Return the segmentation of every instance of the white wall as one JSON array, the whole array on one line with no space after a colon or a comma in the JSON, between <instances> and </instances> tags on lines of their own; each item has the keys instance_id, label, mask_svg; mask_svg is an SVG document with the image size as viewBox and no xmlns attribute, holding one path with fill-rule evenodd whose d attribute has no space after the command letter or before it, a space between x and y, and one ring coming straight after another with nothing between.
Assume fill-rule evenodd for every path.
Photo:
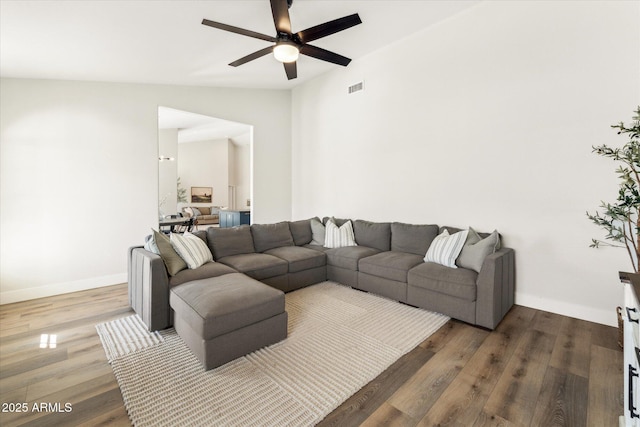
<instances>
[{"instance_id":1,"label":"white wall","mask_svg":"<svg viewBox=\"0 0 640 427\"><path fill-rule=\"evenodd\" d=\"M496 228L504 235L504 244L517 250L516 303L611 325L615 324L615 307L622 302L622 288L617 279L617 271L631 268L624 251L589 249L590 239L603 234L585 218L585 211L595 209L603 198L615 199L617 188L614 164L591 153L592 146L604 143L620 145L625 141L608 127L621 120L629 121L640 100L640 2L585 1L519 2L486 1L440 24L372 54L293 90L293 218L298 219L319 215L473 227L487 232ZM347 96L347 87L364 79L365 91Z\"/></svg>"},{"instance_id":2,"label":"white wall","mask_svg":"<svg viewBox=\"0 0 640 427\"><path fill-rule=\"evenodd\" d=\"M229 139L227 142L227 149L228 183L227 194L228 202L226 206L228 206L232 209L236 209L236 197L235 190L236 186L235 177L236 173L235 154L235 145Z\"/></svg>"},{"instance_id":3,"label":"white wall","mask_svg":"<svg viewBox=\"0 0 640 427\"><path fill-rule=\"evenodd\" d=\"M235 145L235 174L236 196L236 209L249 209L252 207L246 203L251 198L250 191L250 145L245 144L243 145Z\"/></svg>"},{"instance_id":4,"label":"white wall","mask_svg":"<svg viewBox=\"0 0 640 427\"><path fill-rule=\"evenodd\" d=\"M177 213L177 199L178 155L178 129L159 129L158 136L159 156L172 158L175 160L163 160L159 162L159 215L173 215Z\"/></svg>"},{"instance_id":5,"label":"white wall","mask_svg":"<svg viewBox=\"0 0 640 427\"><path fill-rule=\"evenodd\" d=\"M228 206L229 165L228 161L229 151L229 143L227 139L212 140L182 143L178 144L179 159L178 166L178 175L187 191L187 197L188 203L183 205L196 206ZM212 203L191 203L191 187L211 187L213 192Z\"/></svg>"},{"instance_id":6,"label":"white wall","mask_svg":"<svg viewBox=\"0 0 640 427\"><path fill-rule=\"evenodd\" d=\"M0 87L0 302L5 303L126 281L126 253L129 246L140 244L151 228L157 226L158 186L158 109L160 105L253 125L254 150L253 171L255 200L253 218L256 222L272 222L289 219L291 212L291 100L289 91L251 90L172 86L12 79L1 79Z\"/></svg>"}]
</instances>

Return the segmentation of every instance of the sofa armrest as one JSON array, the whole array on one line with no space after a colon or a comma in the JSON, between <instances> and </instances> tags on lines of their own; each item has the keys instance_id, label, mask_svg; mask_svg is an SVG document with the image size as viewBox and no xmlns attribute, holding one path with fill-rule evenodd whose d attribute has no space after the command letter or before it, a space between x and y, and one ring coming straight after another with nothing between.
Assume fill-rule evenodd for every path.
<instances>
[{"instance_id":1,"label":"sofa armrest","mask_svg":"<svg viewBox=\"0 0 640 427\"><path fill-rule=\"evenodd\" d=\"M476 324L493 330L507 313L514 303L515 267L515 253L513 249L507 248L503 248L486 257L477 279Z\"/></svg>"},{"instance_id":2,"label":"sofa armrest","mask_svg":"<svg viewBox=\"0 0 640 427\"><path fill-rule=\"evenodd\" d=\"M129 269L128 273L129 285L129 302L134 311L139 315L150 331L166 329L171 325L171 311L169 305L169 280L165 265L161 257L140 247L131 247L129 251Z\"/></svg>"}]
</instances>

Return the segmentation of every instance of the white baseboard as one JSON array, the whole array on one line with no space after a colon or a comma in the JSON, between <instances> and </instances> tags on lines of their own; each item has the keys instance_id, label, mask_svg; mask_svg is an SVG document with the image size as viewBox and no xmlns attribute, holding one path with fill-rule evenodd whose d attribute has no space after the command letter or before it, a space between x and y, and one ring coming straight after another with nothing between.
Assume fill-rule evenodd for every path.
<instances>
[{"instance_id":1,"label":"white baseboard","mask_svg":"<svg viewBox=\"0 0 640 427\"><path fill-rule=\"evenodd\" d=\"M97 277L70 282L55 283L36 287L0 292L0 304L6 304L68 293L113 285L127 282L127 273L123 273L106 276Z\"/></svg>"},{"instance_id":2,"label":"white baseboard","mask_svg":"<svg viewBox=\"0 0 640 427\"><path fill-rule=\"evenodd\" d=\"M515 300L516 304L544 311L551 312L562 315L605 325L617 327L617 315L614 307L610 310L605 310L573 304L561 301L548 299L530 295L525 295L516 293Z\"/></svg>"}]
</instances>

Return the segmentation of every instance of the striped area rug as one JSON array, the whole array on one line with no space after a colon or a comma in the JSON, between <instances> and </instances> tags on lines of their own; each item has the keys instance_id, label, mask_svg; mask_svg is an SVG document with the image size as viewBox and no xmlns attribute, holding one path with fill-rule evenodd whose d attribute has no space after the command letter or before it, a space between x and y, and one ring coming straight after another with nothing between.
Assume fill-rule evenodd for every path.
<instances>
[{"instance_id":1,"label":"striped area rug","mask_svg":"<svg viewBox=\"0 0 640 427\"><path fill-rule=\"evenodd\" d=\"M96 326L120 387L129 416L135 426L185 425L200 426L308 426L315 425L357 391L376 377L400 357L414 348L448 321L447 316L415 308L331 282L325 282L286 294L286 308L289 316L288 339L206 372L173 329L152 333L147 332L138 317L134 316Z\"/></svg>"},{"instance_id":2,"label":"striped area rug","mask_svg":"<svg viewBox=\"0 0 640 427\"><path fill-rule=\"evenodd\" d=\"M164 342L164 340L158 331L150 333L138 315L134 315L98 325L96 327L106 353L108 361L112 361L115 358Z\"/></svg>"}]
</instances>

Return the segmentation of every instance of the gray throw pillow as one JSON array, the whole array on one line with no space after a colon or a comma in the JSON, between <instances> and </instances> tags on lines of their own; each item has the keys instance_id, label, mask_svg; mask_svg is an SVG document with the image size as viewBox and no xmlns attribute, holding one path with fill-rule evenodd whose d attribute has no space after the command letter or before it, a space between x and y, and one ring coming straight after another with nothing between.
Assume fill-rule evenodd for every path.
<instances>
[{"instance_id":1,"label":"gray throw pillow","mask_svg":"<svg viewBox=\"0 0 640 427\"><path fill-rule=\"evenodd\" d=\"M325 227L318 219L314 218L310 220L312 235L312 239L310 243L311 245L324 246L325 238Z\"/></svg>"},{"instance_id":2,"label":"gray throw pillow","mask_svg":"<svg viewBox=\"0 0 640 427\"><path fill-rule=\"evenodd\" d=\"M174 276L179 272L187 268L186 262L180 257L171 244L168 236L153 230L155 241L160 253L160 255L164 262L167 268L167 270L170 276Z\"/></svg>"},{"instance_id":3,"label":"gray throw pillow","mask_svg":"<svg viewBox=\"0 0 640 427\"><path fill-rule=\"evenodd\" d=\"M485 258L496 251L500 248L500 238L497 229L487 237L483 239L480 236L473 228L469 227L469 231L467 239L463 248L456 262L457 266L473 270L479 273Z\"/></svg>"}]
</instances>

